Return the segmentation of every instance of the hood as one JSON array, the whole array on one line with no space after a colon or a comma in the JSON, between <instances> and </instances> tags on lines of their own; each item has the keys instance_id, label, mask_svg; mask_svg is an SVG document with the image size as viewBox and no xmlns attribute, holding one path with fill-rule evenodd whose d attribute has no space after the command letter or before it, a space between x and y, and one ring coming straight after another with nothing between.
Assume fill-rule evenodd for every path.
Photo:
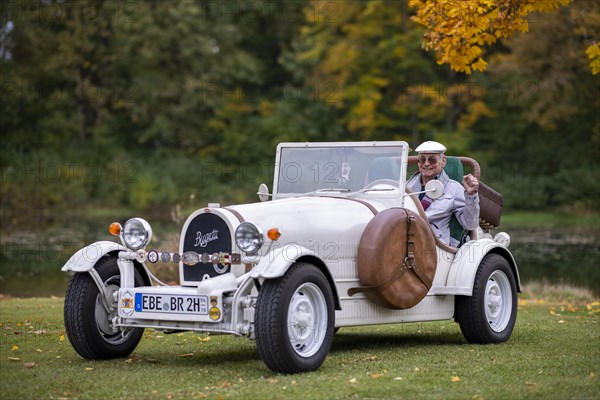
<instances>
[{"instance_id":1,"label":"hood","mask_svg":"<svg viewBox=\"0 0 600 400\"><path fill-rule=\"evenodd\" d=\"M374 213L365 202L345 198L325 197L298 197L265 202L227 207L236 211L247 221L253 222L260 226L264 232L273 227L279 228L282 234L279 240L282 244L293 242L304 244L311 242L326 243L336 242L345 243L351 242L358 243L366 224L374 217Z\"/></svg>"}]
</instances>

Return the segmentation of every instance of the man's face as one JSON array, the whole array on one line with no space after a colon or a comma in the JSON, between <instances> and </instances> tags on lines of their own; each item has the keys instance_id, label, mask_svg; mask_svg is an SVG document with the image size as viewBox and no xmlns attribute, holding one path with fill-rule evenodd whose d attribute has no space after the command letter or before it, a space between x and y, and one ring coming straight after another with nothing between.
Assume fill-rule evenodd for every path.
<instances>
[{"instance_id":1,"label":"man's face","mask_svg":"<svg viewBox=\"0 0 600 400\"><path fill-rule=\"evenodd\" d=\"M425 181L427 181L434 178L441 173L446 163L446 158L442 154L436 153L420 153L418 156L418 161L419 171Z\"/></svg>"}]
</instances>

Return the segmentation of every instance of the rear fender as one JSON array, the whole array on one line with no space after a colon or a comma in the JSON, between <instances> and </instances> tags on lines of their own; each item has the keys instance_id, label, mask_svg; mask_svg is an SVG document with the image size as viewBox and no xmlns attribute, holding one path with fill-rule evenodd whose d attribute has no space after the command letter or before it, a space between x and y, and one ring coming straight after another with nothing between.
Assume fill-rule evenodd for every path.
<instances>
[{"instance_id":1,"label":"rear fender","mask_svg":"<svg viewBox=\"0 0 600 400\"><path fill-rule=\"evenodd\" d=\"M499 254L507 260L513 271L516 280L517 290L520 294L521 290L520 279L516 263L510 251L505 247L491 239L481 239L474 241L470 241L464 244L458 251L450 268L447 280L446 287L453 288L454 294L459 295L471 296L472 294L475 277L479 266L482 260L487 254L492 253Z\"/></svg>"},{"instance_id":2,"label":"rear fender","mask_svg":"<svg viewBox=\"0 0 600 400\"><path fill-rule=\"evenodd\" d=\"M67 272L74 272L78 273L85 272L90 272L101 258L108 255L114 256L116 257L120 251L129 251L127 248L120 244L109 241L100 241L89 245L77 251L65 264L60 271ZM150 275L145 264L137 261L132 261L135 267L141 275L144 281L145 285L151 285Z\"/></svg>"}]
</instances>

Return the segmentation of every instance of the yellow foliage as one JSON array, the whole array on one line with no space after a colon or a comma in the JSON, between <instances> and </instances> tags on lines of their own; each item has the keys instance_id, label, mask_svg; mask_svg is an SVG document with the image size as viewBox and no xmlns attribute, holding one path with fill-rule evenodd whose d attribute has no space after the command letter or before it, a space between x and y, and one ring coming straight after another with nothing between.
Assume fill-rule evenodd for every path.
<instances>
[{"instance_id":1,"label":"yellow foliage","mask_svg":"<svg viewBox=\"0 0 600 400\"><path fill-rule=\"evenodd\" d=\"M487 64L481 56L482 52L481 46L492 45L500 38L505 38L518 31L527 32L529 28L527 17L534 12L550 12L560 6L569 4L572 0L499 0L495 1L487 0L471 0L467 1L445 0L409 0L409 6L418 9L412 20L426 27L428 31L425 35L423 44L426 50L435 50L439 64L449 64L453 70L470 74L472 70L485 70ZM597 65L600 71L600 60Z\"/></svg>"},{"instance_id":2,"label":"yellow foliage","mask_svg":"<svg viewBox=\"0 0 600 400\"><path fill-rule=\"evenodd\" d=\"M590 68L592 72L592 74L596 75L596 74L600 73L600 43L596 43L593 45L589 46L586 52L590 60Z\"/></svg>"}]
</instances>

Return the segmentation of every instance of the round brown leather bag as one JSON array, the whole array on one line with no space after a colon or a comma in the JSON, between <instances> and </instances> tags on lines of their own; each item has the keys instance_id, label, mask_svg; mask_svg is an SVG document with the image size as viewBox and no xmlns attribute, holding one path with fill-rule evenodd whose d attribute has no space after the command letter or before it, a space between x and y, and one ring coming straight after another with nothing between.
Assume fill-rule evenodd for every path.
<instances>
[{"instance_id":1,"label":"round brown leather bag","mask_svg":"<svg viewBox=\"0 0 600 400\"><path fill-rule=\"evenodd\" d=\"M350 289L349 294L364 292L372 301L381 306L393 309L404 309L412 307L422 300L430 289L435 273L437 262L436 248L435 241L428 222L412 211L402 208L393 208L382 211L375 216L366 227L363 233L359 244L357 265L360 281L363 287Z\"/></svg>"}]
</instances>

